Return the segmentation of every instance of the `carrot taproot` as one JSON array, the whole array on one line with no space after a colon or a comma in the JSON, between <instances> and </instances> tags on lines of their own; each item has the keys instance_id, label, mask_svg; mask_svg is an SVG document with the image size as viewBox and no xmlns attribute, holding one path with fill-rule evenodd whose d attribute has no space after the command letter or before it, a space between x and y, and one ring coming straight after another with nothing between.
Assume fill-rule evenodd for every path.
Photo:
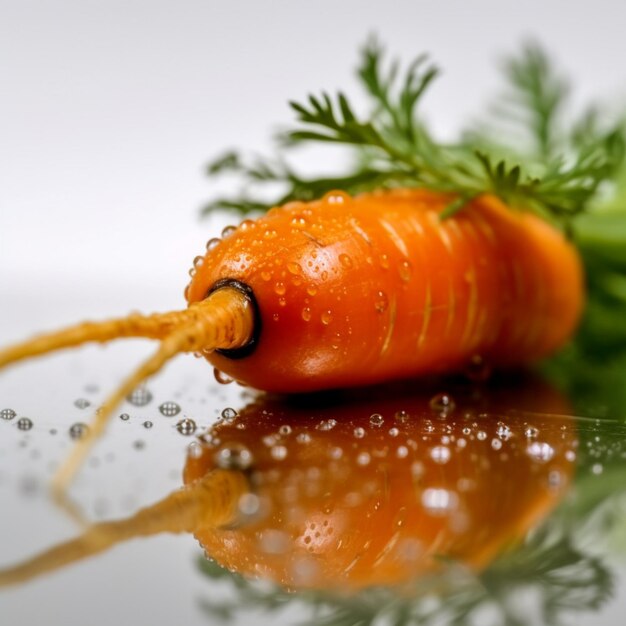
<instances>
[{"instance_id":1,"label":"carrot taproot","mask_svg":"<svg viewBox=\"0 0 626 626\"><path fill-rule=\"evenodd\" d=\"M82 438L57 476L57 486L66 485L120 401L143 379L156 373L175 354L186 351L201 352L220 370L238 380L264 390L291 393L378 383L394 379L457 371L477 360L495 368L526 364L553 352L567 340L577 324L584 300L581 262L575 249L560 232L532 214L512 211L491 195L475 199L460 213L446 220L440 216L453 197L421 189L400 189L351 197L337 190L312 203L294 203L273 209L256 221L247 220L220 240L210 240L205 256L196 258L187 292L188 311L80 325L0 351L0 366L37 354L91 340L105 342L120 336L145 336L162 340L161 348L106 401L87 437Z\"/></svg>"},{"instance_id":2,"label":"carrot taproot","mask_svg":"<svg viewBox=\"0 0 626 626\"><path fill-rule=\"evenodd\" d=\"M543 519L566 494L575 466L571 456L577 445L577 433L567 398L539 379L518 377L487 386L447 383L449 402L443 406L435 394L441 387L396 385L299 402L263 395L201 436L184 463L184 487L125 519L97 523L80 536L0 572L0 586L15 585L99 553L125 540L162 533L194 533L211 558L243 576L263 577L290 588L329 588L353 591L374 585L400 585L441 569L444 559L452 559L477 572L486 568L504 547L522 539L526 532Z\"/></svg>"}]
</instances>

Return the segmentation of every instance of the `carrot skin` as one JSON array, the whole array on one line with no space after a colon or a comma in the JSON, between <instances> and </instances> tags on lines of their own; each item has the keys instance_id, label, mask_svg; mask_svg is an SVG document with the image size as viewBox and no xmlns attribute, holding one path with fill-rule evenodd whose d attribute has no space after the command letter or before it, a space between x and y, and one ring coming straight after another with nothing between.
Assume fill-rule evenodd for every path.
<instances>
[{"instance_id":1,"label":"carrot skin","mask_svg":"<svg viewBox=\"0 0 626 626\"><path fill-rule=\"evenodd\" d=\"M247 220L206 254L186 291L189 303L204 299L213 285L224 278L242 281L253 289L260 311L262 329L256 350L245 358L235 360L214 352L206 358L229 376L258 388L280 392L300 392L377 383L393 379L461 370L477 355L496 368L526 364L554 352L571 336L579 319L584 299L582 265L576 249L555 229L534 215L510 210L494 197L483 196L452 218L441 220L440 214L452 197L424 190L397 190L365 194L353 198L341 192L333 192L320 201L280 206L254 222Z\"/></svg>"}]
</instances>

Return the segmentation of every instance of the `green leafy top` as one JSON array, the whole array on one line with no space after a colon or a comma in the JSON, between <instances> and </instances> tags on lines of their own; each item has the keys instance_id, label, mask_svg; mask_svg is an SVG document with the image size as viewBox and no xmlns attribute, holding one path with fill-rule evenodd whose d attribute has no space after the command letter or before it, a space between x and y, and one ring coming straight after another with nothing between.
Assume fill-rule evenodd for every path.
<instances>
[{"instance_id":1,"label":"green leafy top","mask_svg":"<svg viewBox=\"0 0 626 626\"><path fill-rule=\"evenodd\" d=\"M208 170L212 176L230 172L239 176L244 185L239 196L215 198L205 209L225 208L245 212L262 210L294 200L312 200L333 189L356 193L382 187L419 186L454 194L457 199L448 206L446 216L456 212L474 197L486 193L495 194L513 208L532 210L550 218L564 221L585 210L603 182L612 179L623 158L624 146L622 127L617 124L612 128L603 128L596 114L586 113L567 134L559 130L567 92L566 84L553 70L545 54L536 46L527 46L519 58L511 59L505 68L512 93L500 104L497 118L508 127L512 138L521 128L529 140L529 150L523 152L493 140L494 131L481 126L454 143L447 144L436 141L419 115L420 102L439 71L423 56L418 57L403 70L397 60L385 65L382 47L372 38L362 50L358 76L370 103L369 115L359 115L345 94L310 96L305 103L290 102L298 123L278 136L276 158L244 159L238 152L229 152L210 164ZM353 164L344 174L336 177L302 177L283 157L290 147L310 142L338 144L348 148ZM278 187L281 192L269 198L261 190Z\"/></svg>"}]
</instances>

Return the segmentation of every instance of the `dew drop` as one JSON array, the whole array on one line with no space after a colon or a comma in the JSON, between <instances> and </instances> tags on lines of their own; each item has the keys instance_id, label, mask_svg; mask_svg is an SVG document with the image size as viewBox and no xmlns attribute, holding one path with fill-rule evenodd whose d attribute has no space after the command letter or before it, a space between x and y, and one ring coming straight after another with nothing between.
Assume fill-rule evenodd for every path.
<instances>
[{"instance_id":1,"label":"dew drop","mask_svg":"<svg viewBox=\"0 0 626 626\"><path fill-rule=\"evenodd\" d=\"M216 381L220 384L225 385L229 384L233 382L233 378L230 377L226 374L217 368L214 368L214 376Z\"/></svg>"},{"instance_id":2,"label":"dew drop","mask_svg":"<svg viewBox=\"0 0 626 626\"><path fill-rule=\"evenodd\" d=\"M362 452L357 455L356 461L359 466L365 466L369 464L371 459L370 454L366 452Z\"/></svg>"},{"instance_id":3,"label":"dew drop","mask_svg":"<svg viewBox=\"0 0 626 626\"><path fill-rule=\"evenodd\" d=\"M284 282L279 281L275 283L274 288L274 292L278 295L284 295L286 292L286 287Z\"/></svg>"},{"instance_id":4,"label":"dew drop","mask_svg":"<svg viewBox=\"0 0 626 626\"><path fill-rule=\"evenodd\" d=\"M302 318L305 322L309 322L311 319L312 315L310 307L304 307L302 310L301 316Z\"/></svg>"},{"instance_id":5,"label":"dew drop","mask_svg":"<svg viewBox=\"0 0 626 626\"><path fill-rule=\"evenodd\" d=\"M391 437L397 437L399 434L399 429L395 427L392 427L388 432Z\"/></svg>"},{"instance_id":6,"label":"dew drop","mask_svg":"<svg viewBox=\"0 0 626 626\"><path fill-rule=\"evenodd\" d=\"M245 446L241 444L226 444L215 453L215 459L216 465L222 469L235 470L247 470L252 464L253 460L253 456L250 450Z\"/></svg>"},{"instance_id":7,"label":"dew drop","mask_svg":"<svg viewBox=\"0 0 626 626\"><path fill-rule=\"evenodd\" d=\"M75 423L70 426L69 431L69 436L75 440L79 440L83 438L89 431L89 427L84 423Z\"/></svg>"},{"instance_id":8,"label":"dew drop","mask_svg":"<svg viewBox=\"0 0 626 626\"><path fill-rule=\"evenodd\" d=\"M494 438L493 440L492 438L491 445L492 449L496 450L500 450L501 449L503 444L501 439Z\"/></svg>"},{"instance_id":9,"label":"dew drop","mask_svg":"<svg viewBox=\"0 0 626 626\"><path fill-rule=\"evenodd\" d=\"M449 448L445 446L435 446L430 452L431 459L435 462L439 464L443 464L447 463L450 459L451 454Z\"/></svg>"},{"instance_id":10,"label":"dew drop","mask_svg":"<svg viewBox=\"0 0 626 626\"><path fill-rule=\"evenodd\" d=\"M576 459L576 453L572 450L567 450L565 454L565 458L570 462L574 462Z\"/></svg>"},{"instance_id":11,"label":"dew drop","mask_svg":"<svg viewBox=\"0 0 626 626\"><path fill-rule=\"evenodd\" d=\"M153 426L153 422L149 420L147 420L143 422L143 427L147 429L151 429Z\"/></svg>"},{"instance_id":12,"label":"dew drop","mask_svg":"<svg viewBox=\"0 0 626 626\"><path fill-rule=\"evenodd\" d=\"M33 423L31 419L27 417L22 417L20 418L19 418L16 424L18 429L23 431L27 431L33 428Z\"/></svg>"},{"instance_id":13,"label":"dew drop","mask_svg":"<svg viewBox=\"0 0 626 626\"><path fill-rule=\"evenodd\" d=\"M478 431L477 435L476 436L479 441L485 441L487 437L487 433L484 431Z\"/></svg>"},{"instance_id":14,"label":"dew drop","mask_svg":"<svg viewBox=\"0 0 626 626\"><path fill-rule=\"evenodd\" d=\"M317 293L317 287L314 285L309 285L307 288L307 293L311 296L315 296Z\"/></svg>"},{"instance_id":15,"label":"dew drop","mask_svg":"<svg viewBox=\"0 0 626 626\"><path fill-rule=\"evenodd\" d=\"M396 454L397 458L405 458L408 456L409 452L408 448L405 446L399 446L396 451Z\"/></svg>"},{"instance_id":16,"label":"dew drop","mask_svg":"<svg viewBox=\"0 0 626 626\"><path fill-rule=\"evenodd\" d=\"M345 254L340 254L339 256L339 260L341 264L344 268L349 269L353 266L353 264L352 260L349 255Z\"/></svg>"},{"instance_id":17,"label":"dew drop","mask_svg":"<svg viewBox=\"0 0 626 626\"><path fill-rule=\"evenodd\" d=\"M396 412L394 416L396 421L400 423L404 423L407 422L409 418L409 414L405 411L404 410L400 410Z\"/></svg>"},{"instance_id":18,"label":"dew drop","mask_svg":"<svg viewBox=\"0 0 626 626\"><path fill-rule=\"evenodd\" d=\"M410 280L412 271L410 262L408 260L404 260L400 262L398 268L400 277L402 281L407 282Z\"/></svg>"},{"instance_id":19,"label":"dew drop","mask_svg":"<svg viewBox=\"0 0 626 626\"><path fill-rule=\"evenodd\" d=\"M199 442L193 441L188 445L187 449L187 453L188 457L195 459L201 458L203 453L202 446Z\"/></svg>"},{"instance_id":20,"label":"dew drop","mask_svg":"<svg viewBox=\"0 0 626 626\"><path fill-rule=\"evenodd\" d=\"M382 313L388 308L388 299L386 294L382 291L378 291L376 295L375 302L375 308L377 312Z\"/></svg>"},{"instance_id":21,"label":"dew drop","mask_svg":"<svg viewBox=\"0 0 626 626\"><path fill-rule=\"evenodd\" d=\"M375 413L370 416L369 420L370 424L374 427L380 428L383 424L384 420L383 416L377 413Z\"/></svg>"},{"instance_id":22,"label":"dew drop","mask_svg":"<svg viewBox=\"0 0 626 626\"><path fill-rule=\"evenodd\" d=\"M177 431L181 434L185 436L190 436L195 432L197 427L195 421L189 418L184 418L176 423L176 427Z\"/></svg>"},{"instance_id":23,"label":"dew drop","mask_svg":"<svg viewBox=\"0 0 626 626\"><path fill-rule=\"evenodd\" d=\"M291 434L292 430L291 426L284 424L286 425L281 425L279 428L279 434L283 436L287 436Z\"/></svg>"},{"instance_id":24,"label":"dew drop","mask_svg":"<svg viewBox=\"0 0 626 626\"><path fill-rule=\"evenodd\" d=\"M311 436L307 433L299 433L296 438L297 443L305 444L309 443L311 440Z\"/></svg>"},{"instance_id":25,"label":"dew drop","mask_svg":"<svg viewBox=\"0 0 626 626\"><path fill-rule=\"evenodd\" d=\"M317 430L323 431L327 431L331 430L337 425L337 421L332 418L328 418L330 419L320 421L320 422L316 427Z\"/></svg>"},{"instance_id":26,"label":"dew drop","mask_svg":"<svg viewBox=\"0 0 626 626\"><path fill-rule=\"evenodd\" d=\"M220 243L222 239L216 238L212 238L207 241L206 246L206 250L209 252L216 248Z\"/></svg>"},{"instance_id":27,"label":"dew drop","mask_svg":"<svg viewBox=\"0 0 626 626\"><path fill-rule=\"evenodd\" d=\"M422 493L421 501L423 506L432 514L439 515L443 515L448 511L457 507L458 503L458 495L454 492L440 488L427 488Z\"/></svg>"},{"instance_id":28,"label":"dew drop","mask_svg":"<svg viewBox=\"0 0 626 626\"><path fill-rule=\"evenodd\" d=\"M602 464L598 463L597 463L592 466L592 472L594 475L598 475L602 474L603 470L603 468Z\"/></svg>"},{"instance_id":29,"label":"dew drop","mask_svg":"<svg viewBox=\"0 0 626 626\"><path fill-rule=\"evenodd\" d=\"M325 311L321 314L321 320L322 324L327 325L331 324L332 318L332 312L329 310Z\"/></svg>"},{"instance_id":30,"label":"dew drop","mask_svg":"<svg viewBox=\"0 0 626 626\"><path fill-rule=\"evenodd\" d=\"M228 225L222 230L221 234L222 238L226 238L233 234L237 229L236 227L232 225Z\"/></svg>"},{"instance_id":31,"label":"dew drop","mask_svg":"<svg viewBox=\"0 0 626 626\"><path fill-rule=\"evenodd\" d=\"M343 204L351 197L344 192L340 191L330 191L323 196L323 201L328 204L332 204L336 205L339 204Z\"/></svg>"},{"instance_id":32,"label":"dew drop","mask_svg":"<svg viewBox=\"0 0 626 626\"><path fill-rule=\"evenodd\" d=\"M176 402L170 401L166 401L159 406L159 411L163 416L168 417L172 417L177 415L181 412L181 408Z\"/></svg>"},{"instance_id":33,"label":"dew drop","mask_svg":"<svg viewBox=\"0 0 626 626\"><path fill-rule=\"evenodd\" d=\"M275 445L270 449L270 453L273 459L278 460L284 460L287 456L288 451L286 447L281 445Z\"/></svg>"},{"instance_id":34,"label":"dew drop","mask_svg":"<svg viewBox=\"0 0 626 626\"><path fill-rule=\"evenodd\" d=\"M431 398L429 405L432 411L443 417L450 415L455 409L456 405L452 397L445 393L439 393Z\"/></svg>"},{"instance_id":35,"label":"dew drop","mask_svg":"<svg viewBox=\"0 0 626 626\"><path fill-rule=\"evenodd\" d=\"M549 461L553 458L554 454L554 450L548 443L542 442L532 442L527 448L527 454L536 461L541 463L545 463Z\"/></svg>"},{"instance_id":36,"label":"dew drop","mask_svg":"<svg viewBox=\"0 0 626 626\"><path fill-rule=\"evenodd\" d=\"M135 406L144 406L150 403L153 397L151 392L144 386L140 386L131 392L126 398L129 403Z\"/></svg>"},{"instance_id":37,"label":"dew drop","mask_svg":"<svg viewBox=\"0 0 626 626\"><path fill-rule=\"evenodd\" d=\"M354 437L360 439L364 437L366 433L365 429L361 427L356 427L353 431L353 433Z\"/></svg>"},{"instance_id":38,"label":"dew drop","mask_svg":"<svg viewBox=\"0 0 626 626\"><path fill-rule=\"evenodd\" d=\"M16 412L12 409L8 408L0 410L0 418L7 421L13 420L16 416Z\"/></svg>"},{"instance_id":39,"label":"dew drop","mask_svg":"<svg viewBox=\"0 0 626 626\"><path fill-rule=\"evenodd\" d=\"M496 432L497 436L502 440L506 441L511 438L513 434L509 426L502 422L498 422Z\"/></svg>"},{"instance_id":40,"label":"dew drop","mask_svg":"<svg viewBox=\"0 0 626 626\"><path fill-rule=\"evenodd\" d=\"M272 278L272 274L270 272L266 271L262 271L261 273L261 277L263 281L267 282Z\"/></svg>"},{"instance_id":41,"label":"dew drop","mask_svg":"<svg viewBox=\"0 0 626 626\"><path fill-rule=\"evenodd\" d=\"M530 439L536 438L537 437L539 432L537 428L533 426L527 426L524 431L525 436Z\"/></svg>"},{"instance_id":42,"label":"dew drop","mask_svg":"<svg viewBox=\"0 0 626 626\"><path fill-rule=\"evenodd\" d=\"M89 400L83 398L79 398L74 401L74 406L80 409L84 409L90 406L91 404Z\"/></svg>"},{"instance_id":43,"label":"dew drop","mask_svg":"<svg viewBox=\"0 0 626 626\"><path fill-rule=\"evenodd\" d=\"M222 410L221 415L222 419L228 422L232 422L238 415L238 413L235 409L230 407L227 407Z\"/></svg>"},{"instance_id":44,"label":"dew drop","mask_svg":"<svg viewBox=\"0 0 626 626\"><path fill-rule=\"evenodd\" d=\"M386 269L390 268L389 267L389 259L387 254L382 254L380 257L380 264L381 268Z\"/></svg>"},{"instance_id":45,"label":"dew drop","mask_svg":"<svg viewBox=\"0 0 626 626\"><path fill-rule=\"evenodd\" d=\"M301 267L298 263L294 262L289 262L287 265L287 269L290 273L294 275L298 275L302 273Z\"/></svg>"},{"instance_id":46,"label":"dew drop","mask_svg":"<svg viewBox=\"0 0 626 626\"><path fill-rule=\"evenodd\" d=\"M196 256L193 260L193 266L196 268L201 267L204 263L204 257L202 256Z\"/></svg>"},{"instance_id":47,"label":"dew drop","mask_svg":"<svg viewBox=\"0 0 626 626\"><path fill-rule=\"evenodd\" d=\"M259 497L251 493L243 494L239 500L238 505L239 511L244 515L249 517L254 515L259 512L260 506L260 502Z\"/></svg>"}]
</instances>

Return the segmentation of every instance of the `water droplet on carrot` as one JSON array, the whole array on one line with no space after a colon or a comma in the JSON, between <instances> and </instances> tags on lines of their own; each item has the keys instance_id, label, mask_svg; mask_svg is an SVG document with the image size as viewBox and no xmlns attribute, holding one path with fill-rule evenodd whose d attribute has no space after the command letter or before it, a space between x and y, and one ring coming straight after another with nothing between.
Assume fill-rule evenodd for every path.
<instances>
[{"instance_id":1,"label":"water droplet on carrot","mask_svg":"<svg viewBox=\"0 0 626 626\"><path fill-rule=\"evenodd\" d=\"M204 263L204 257L202 256L196 256L193 261L193 266L196 268L201 267Z\"/></svg>"},{"instance_id":2,"label":"water droplet on carrot","mask_svg":"<svg viewBox=\"0 0 626 626\"><path fill-rule=\"evenodd\" d=\"M382 426L384 422L384 420L383 416L377 413L375 413L370 416L369 421L372 426L378 428Z\"/></svg>"},{"instance_id":3,"label":"water droplet on carrot","mask_svg":"<svg viewBox=\"0 0 626 626\"><path fill-rule=\"evenodd\" d=\"M307 287L307 291L308 295L313 296L315 296L317 293L317 287L314 285L310 285Z\"/></svg>"},{"instance_id":4,"label":"water droplet on carrot","mask_svg":"<svg viewBox=\"0 0 626 626\"><path fill-rule=\"evenodd\" d=\"M332 204L335 205L339 204L343 204L348 201L350 197L347 193L340 191L330 191L323 196L323 201L328 204Z\"/></svg>"},{"instance_id":5,"label":"water droplet on carrot","mask_svg":"<svg viewBox=\"0 0 626 626\"><path fill-rule=\"evenodd\" d=\"M545 463L549 461L553 458L554 454L554 449L548 443L542 442L532 442L527 448L527 454L536 461L541 463Z\"/></svg>"},{"instance_id":6,"label":"water droplet on carrot","mask_svg":"<svg viewBox=\"0 0 626 626\"><path fill-rule=\"evenodd\" d=\"M487 436L487 433L484 431L478 431L476 436L479 441L483 441L486 440Z\"/></svg>"},{"instance_id":7,"label":"water droplet on carrot","mask_svg":"<svg viewBox=\"0 0 626 626\"><path fill-rule=\"evenodd\" d=\"M232 422L238 415L238 413L234 408L230 407L225 407L221 412L221 417L224 421L228 422Z\"/></svg>"},{"instance_id":8,"label":"water droplet on carrot","mask_svg":"<svg viewBox=\"0 0 626 626\"><path fill-rule=\"evenodd\" d=\"M302 310L301 316L304 321L307 322L311 320L312 315L310 307L304 307Z\"/></svg>"},{"instance_id":9,"label":"water droplet on carrot","mask_svg":"<svg viewBox=\"0 0 626 626\"><path fill-rule=\"evenodd\" d=\"M222 239L216 238L212 238L207 241L206 246L206 250L209 252L216 248L220 243Z\"/></svg>"},{"instance_id":10,"label":"water droplet on carrot","mask_svg":"<svg viewBox=\"0 0 626 626\"><path fill-rule=\"evenodd\" d=\"M432 411L442 417L445 417L451 414L455 409L456 405L452 397L445 393L439 393L432 397L429 404Z\"/></svg>"},{"instance_id":11,"label":"water droplet on carrot","mask_svg":"<svg viewBox=\"0 0 626 626\"><path fill-rule=\"evenodd\" d=\"M284 295L286 291L286 287L284 283L285 282L278 281L280 282L275 283L274 288L275 293L279 295Z\"/></svg>"},{"instance_id":12,"label":"water droplet on carrot","mask_svg":"<svg viewBox=\"0 0 626 626\"><path fill-rule=\"evenodd\" d=\"M285 424L286 425L281 425L279 428L279 434L283 436L286 436L292 433L292 429L290 426Z\"/></svg>"},{"instance_id":13,"label":"water droplet on carrot","mask_svg":"<svg viewBox=\"0 0 626 626\"><path fill-rule=\"evenodd\" d=\"M316 427L317 430L326 431L332 430L337 424L336 420L332 418L326 420L322 420Z\"/></svg>"},{"instance_id":14,"label":"water droplet on carrot","mask_svg":"<svg viewBox=\"0 0 626 626\"><path fill-rule=\"evenodd\" d=\"M405 411L404 410L400 410L396 412L394 416L396 421L400 422L398 423L403 423L407 422L409 418L409 414Z\"/></svg>"},{"instance_id":15,"label":"water droplet on carrot","mask_svg":"<svg viewBox=\"0 0 626 626\"><path fill-rule=\"evenodd\" d=\"M431 459L435 462L439 464L443 464L447 463L450 459L451 455L449 447L443 446L437 446L432 449L430 453Z\"/></svg>"},{"instance_id":16,"label":"water droplet on carrot","mask_svg":"<svg viewBox=\"0 0 626 626\"><path fill-rule=\"evenodd\" d=\"M281 445L274 445L270 450L270 454L274 460L284 460L287 456L288 452L286 447Z\"/></svg>"},{"instance_id":17,"label":"water droplet on carrot","mask_svg":"<svg viewBox=\"0 0 626 626\"><path fill-rule=\"evenodd\" d=\"M0 410L0 418L7 421L13 420L16 416L16 412L12 409L8 408Z\"/></svg>"},{"instance_id":18,"label":"water droplet on carrot","mask_svg":"<svg viewBox=\"0 0 626 626\"><path fill-rule=\"evenodd\" d=\"M147 420L143 422L143 427L147 429L151 429L153 426L153 422L149 420Z\"/></svg>"},{"instance_id":19,"label":"water droplet on carrot","mask_svg":"<svg viewBox=\"0 0 626 626\"><path fill-rule=\"evenodd\" d=\"M16 424L18 429L23 431L27 431L32 429L33 425L33 423L31 419L27 417L21 417L23 418L19 418Z\"/></svg>"},{"instance_id":20,"label":"water droplet on carrot","mask_svg":"<svg viewBox=\"0 0 626 626\"><path fill-rule=\"evenodd\" d=\"M166 401L159 406L159 410L161 414L167 417L171 417L175 416L180 413L181 407L176 403L172 401Z\"/></svg>"},{"instance_id":21,"label":"water droplet on carrot","mask_svg":"<svg viewBox=\"0 0 626 626\"><path fill-rule=\"evenodd\" d=\"M250 450L242 444L226 444L218 450L215 455L215 459L216 465L222 469L235 470L246 470L253 464L253 456Z\"/></svg>"},{"instance_id":22,"label":"water droplet on carrot","mask_svg":"<svg viewBox=\"0 0 626 626\"><path fill-rule=\"evenodd\" d=\"M298 263L294 262L289 262L287 265L287 269L291 274L296 275L298 275L302 272L301 267Z\"/></svg>"},{"instance_id":23,"label":"water droplet on carrot","mask_svg":"<svg viewBox=\"0 0 626 626\"><path fill-rule=\"evenodd\" d=\"M527 426L524 431L525 436L530 439L535 438L536 438L539 433L538 429L536 427L532 426Z\"/></svg>"},{"instance_id":24,"label":"water droplet on carrot","mask_svg":"<svg viewBox=\"0 0 626 626\"><path fill-rule=\"evenodd\" d=\"M322 324L327 325L331 324L332 318L332 312L329 310L325 311L321 314L321 320Z\"/></svg>"},{"instance_id":25,"label":"water droplet on carrot","mask_svg":"<svg viewBox=\"0 0 626 626\"><path fill-rule=\"evenodd\" d=\"M233 234L237 229L234 225L229 225L224 228L221 233L222 238L226 238Z\"/></svg>"},{"instance_id":26,"label":"water droplet on carrot","mask_svg":"<svg viewBox=\"0 0 626 626\"><path fill-rule=\"evenodd\" d=\"M502 422L498 422L496 430L496 433L499 438L505 441L512 437L513 434L509 426Z\"/></svg>"},{"instance_id":27,"label":"water droplet on carrot","mask_svg":"<svg viewBox=\"0 0 626 626\"><path fill-rule=\"evenodd\" d=\"M354 437L360 439L364 437L366 433L365 429L361 427L356 427L353 432Z\"/></svg>"},{"instance_id":28,"label":"water droplet on carrot","mask_svg":"<svg viewBox=\"0 0 626 626\"><path fill-rule=\"evenodd\" d=\"M357 459L356 460L357 464L361 466L365 466L369 464L371 459L370 454L366 452L362 452L357 455Z\"/></svg>"},{"instance_id":29,"label":"water droplet on carrot","mask_svg":"<svg viewBox=\"0 0 626 626\"><path fill-rule=\"evenodd\" d=\"M391 437L397 437L399 434L399 429L395 427L391 427L388 432Z\"/></svg>"},{"instance_id":30,"label":"water droplet on carrot","mask_svg":"<svg viewBox=\"0 0 626 626\"><path fill-rule=\"evenodd\" d=\"M390 265L389 260L389 258L387 254L382 254L380 257L380 265L382 269L388 269Z\"/></svg>"},{"instance_id":31,"label":"water droplet on carrot","mask_svg":"<svg viewBox=\"0 0 626 626\"><path fill-rule=\"evenodd\" d=\"M398 269L400 277L402 281L407 282L411 279L412 269L411 263L407 260L402 260L399 264Z\"/></svg>"},{"instance_id":32,"label":"water droplet on carrot","mask_svg":"<svg viewBox=\"0 0 626 626\"><path fill-rule=\"evenodd\" d=\"M346 254L340 254L339 256L339 260L342 266L347 269L350 269L353 265L352 259Z\"/></svg>"},{"instance_id":33,"label":"water droplet on carrot","mask_svg":"<svg viewBox=\"0 0 626 626\"><path fill-rule=\"evenodd\" d=\"M445 515L447 511L457 508L458 502L458 496L455 492L441 488L427 488L422 493L421 501L423 506L433 515Z\"/></svg>"},{"instance_id":34,"label":"water droplet on carrot","mask_svg":"<svg viewBox=\"0 0 626 626\"><path fill-rule=\"evenodd\" d=\"M69 427L69 435L72 439L77 440L81 439L88 433L89 429L87 425L83 423L75 423Z\"/></svg>"},{"instance_id":35,"label":"water droplet on carrot","mask_svg":"<svg viewBox=\"0 0 626 626\"><path fill-rule=\"evenodd\" d=\"M189 436L193 434L197 427L195 421L190 418L184 418L176 424L176 428L179 433L185 436Z\"/></svg>"},{"instance_id":36,"label":"water droplet on carrot","mask_svg":"<svg viewBox=\"0 0 626 626\"><path fill-rule=\"evenodd\" d=\"M376 295L375 302L375 308L377 312L382 313L388 308L388 299L386 294L382 291L378 291Z\"/></svg>"},{"instance_id":37,"label":"water droplet on carrot","mask_svg":"<svg viewBox=\"0 0 626 626\"><path fill-rule=\"evenodd\" d=\"M214 375L215 379L219 384L223 384L224 385L229 384L233 382L233 378L230 377L226 374L217 368L214 368Z\"/></svg>"},{"instance_id":38,"label":"water droplet on carrot","mask_svg":"<svg viewBox=\"0 0 626 626\"><path fill-rule=\"evenodd\" d=\"M244 219L240 224L238 229L245 230L243 231L248 230L255 229L256 225L255 221L248 219Z\"/></svg>"}]
</instances>

